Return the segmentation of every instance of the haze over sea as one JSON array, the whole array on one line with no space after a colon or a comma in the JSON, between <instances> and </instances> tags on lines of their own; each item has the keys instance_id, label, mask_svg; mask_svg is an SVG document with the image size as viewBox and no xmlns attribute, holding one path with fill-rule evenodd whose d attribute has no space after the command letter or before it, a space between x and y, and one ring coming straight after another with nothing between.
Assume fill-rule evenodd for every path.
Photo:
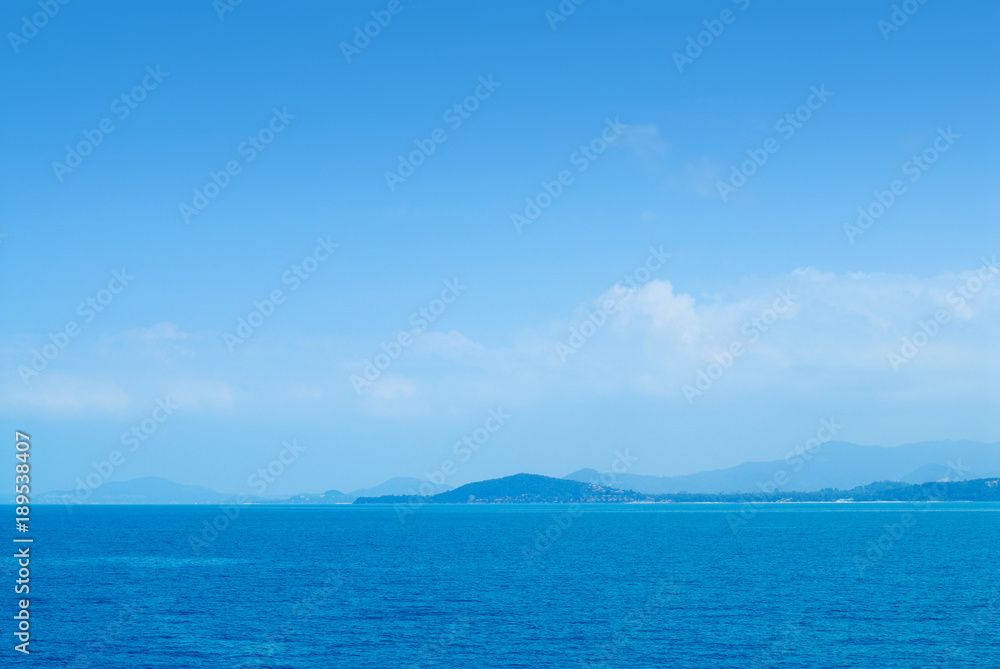
<instances>
[{"instance_id":1,"label":"haze over sea","mask_svg":"<svg viewBox=\"0 0 1000 669\"><path fill-rule=\"evenodd\" d=\"M1000 537L1000 504L852 504L760 504L734 532L731 519L746 508L728 504L426 506L401 522L389 506L240 507L231 520L221 522L222 506L92 506L36 508L32 572L33 643L31 657L15 658L10 666L61 667L763 667L998 667L1000 582L994 554ZM206 521L224 528L205 548L192 549L191 535L203 536Z\"/></svg>"}]
</instances>

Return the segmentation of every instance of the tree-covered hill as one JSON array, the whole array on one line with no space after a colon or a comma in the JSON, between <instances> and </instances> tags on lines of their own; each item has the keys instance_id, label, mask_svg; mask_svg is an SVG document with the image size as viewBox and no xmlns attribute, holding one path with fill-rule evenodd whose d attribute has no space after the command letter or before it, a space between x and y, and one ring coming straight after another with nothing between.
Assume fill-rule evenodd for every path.
<instances>
[{"instance_id":1,"label":"tree-covered hill","mask_svg":"<svg viewBox=\"0 0 1000 669\"><path fill-rule=\"evenodd\" d=\"M653 501L651 496L628 491L623 491L582 482L530 474L518 474L512 476L472 483L429 497L396 496L368 497L359 498L354 504L377 503L564 503Z\"/></svg>"},{"instance_id":2,"label":"tree-covered hill","mask_svg":"<svg viewBox=\"0 0 1000 669\"><path fill-rule=\"evenodd\" d=\"M981 479L965 481L944 481L914 485L893 481L881 481L846 490L830 488L814 492L732 493L679 493L667 495L652 495L614 489L578 481L528 474L518 475L472 483L432 496L425 497L400 495L358 498L354 504L445 503L459 504L472 503L553 503L718 502L722 503L771 502L899 501L904 502L947 501L1000 501L1000 479Z\"/></svg>"}]
</instances>

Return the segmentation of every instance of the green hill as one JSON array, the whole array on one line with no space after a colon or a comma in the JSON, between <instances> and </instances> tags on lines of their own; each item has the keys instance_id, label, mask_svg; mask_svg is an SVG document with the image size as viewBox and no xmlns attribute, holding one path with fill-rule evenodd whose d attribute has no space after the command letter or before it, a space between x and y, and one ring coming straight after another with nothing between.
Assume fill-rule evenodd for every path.
<instances>
[{"instance_id":1,"label":"green hill","mask_svg":"<svg viewBox=\"0 0 1000 669\"><path fill-rule=\"evenodd\" d=\"M829 488L813 492L738 493L679 493L667 495L651 495L616 489L584 482L529 474L518 475L472 483L429 497L395 495L357 498L354 504L447 503L457 504L474 503L552 503L703 502L741 503L746 502L829 502L847 500L858 502L879 501L923 502L928 501L967 501L1000 502L1000 481L993 479L927 483L916 485L892 481L881 481L847 490Z\"/></svg>"},{"instance_id":2,"label":"green hill","mask_svg":"<svg viewBox=\"0 0 1000 669\"><path fill-rule=\"evenodd\" d=\"M355 504L378 503L567 503L652 501L652 497L634 492L617 490L587 483L532 474L518 474L512 476L472 483L429 497L394 496L364 497L357 499Z\"/></svg>"}]
</instances>

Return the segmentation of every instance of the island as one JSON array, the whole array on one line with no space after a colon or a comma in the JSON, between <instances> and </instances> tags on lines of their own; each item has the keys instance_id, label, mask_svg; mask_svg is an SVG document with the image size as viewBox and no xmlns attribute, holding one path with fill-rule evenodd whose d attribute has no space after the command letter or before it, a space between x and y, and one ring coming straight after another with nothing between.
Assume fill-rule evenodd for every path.
<instances>
[{"instance_id":1,"label":"island","mask_svg":"<svg viewBox=\"0 0 1000 669\"><path fill-rule=\"evenodd\" d=\"M647 494L583 482L524 473L511 476L472 483L433 495L389 495L356 498L352 504L467 504L530 503L726 503L856 502L1000 502L1000 479L980 479L960 481L941 481L919 484L909 484L896 481L881 481L846 490L830 488L811 492L701 493Z\"/></svg>"}]
</instances>

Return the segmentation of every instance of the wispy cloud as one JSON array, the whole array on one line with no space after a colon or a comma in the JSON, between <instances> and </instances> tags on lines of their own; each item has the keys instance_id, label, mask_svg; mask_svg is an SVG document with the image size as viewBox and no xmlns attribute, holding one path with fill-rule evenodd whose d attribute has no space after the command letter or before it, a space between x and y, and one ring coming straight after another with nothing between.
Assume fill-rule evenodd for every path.
<instances>
[{"instance_id":1,"label":"wispy cloud","mask_svg":"<svg viewBox=\"0 0 1000 669\"><path fill-rule=\"evenodd\" d=\"M937 397L942 386L957 394L983 391L951 379L1000 367L987 334L1000 327L1000 280L982 279L982 268L925 278L887 273L833 273L805 267L774 277L749 279L709 296L680 291L669 279L655 279L637 287L614 286L546 321L525 325L500 337L503 345L486 345L455 330L414 332L412 346L361 396L352 392L348 378L364 364L365 346L356 356L324 339L296 339L293 346L279 335L256 343L255 354L238 360L218 357L216 337L189 334L174 324L162 323L100 337L89 360L68 360L66 369L51 371L26 390L11 379L0 389L6 406L56 416L124 416L141 411L150 398L169 395L189 410L230 414L253 413L289 404L301 411L322 412L353 407L371 415L406 417L499 401L515 405L556 398L657 395L667 400L684 398L683 388L736 345L743 352L718 383L729 393L817 393L832 389L850 389L856 397L897 392L903 383L909 396ZM556 347L612 297L618 304L599 329L587 330L574 354L561 361ZM949 318L926 343L918 334L919 352L895 370L889 354L898 351L940 311ZM955 288L976 287L965 299Z\"/></svg>"}]
</instances>

